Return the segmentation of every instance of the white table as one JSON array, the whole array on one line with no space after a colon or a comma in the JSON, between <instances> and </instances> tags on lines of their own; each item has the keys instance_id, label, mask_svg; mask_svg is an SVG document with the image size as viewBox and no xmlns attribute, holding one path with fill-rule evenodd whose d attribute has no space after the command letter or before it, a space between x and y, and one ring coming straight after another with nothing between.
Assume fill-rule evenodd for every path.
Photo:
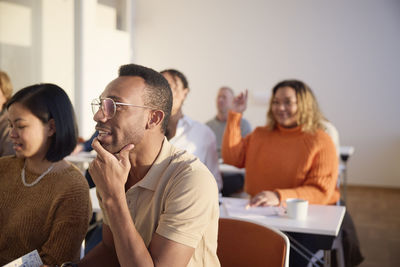
<instances>
[{"instance_id":1,"label":"white table","mask_svg":"<svg viewBox=\"0 0 400 267\"><path fill-rule=\"evenodd\" d=\"M290 233L301 233L316 237L323 242L324 242L321 247L324 251L325 265L330 266L330 250L331 250L334 238L338 235L344 216L346 210L345 206L318 205L309 205L307 220L301 221L289 218L282 211L274 214L273 210L277 211L277 208L271 207L253 209L251 208L247 210L243 208L248 201L245 199L231 198L223 197L221 206L220 207L220 218L243 218L255 221L261 224L275 228L285 232L290 236ZM262 209L265 209L265 214L272 214L270 215L260 215L263 213ZM232 208L232 205L240 208Z\"/></svg>"},{"instance_id":2,"label":"white table","mask_svg":"<svg viewBox=\"0 0 400 267\"><path fill-rule=\"evenodd\" d=\"M83 151L76 154L67 156L65 159L66 160L70 162L75 164L81 171L83 173L85 172L89 165L92 160L96 157L96 153L94 152L83 152Z\"/></svg>"},{"instance_id":3,"label":"white table","mask_svg":"<svg viewBox=\"0 0 400 267\"><path fill-rule=\"evenodd\" d=\"M243 211L247 215L239 215L242 217L253 220L266 225L274 227L282 231L322 235L337 236L345 213L346 208L344 206L322 205L309 205L307 220L301 221L288 218L286 214L276 215L263 215L252 213L252 208ZM236 216L229 216L229 210L225 209L227 202L240 205L249 201L245 199L222 197L222 204L220 207L220 217L227 218ZM271 207L266 207L267 209Z\"/></svg>"},{"instance_id":4,"label":"white table","mask_svg":"<svg viewBox=\"0 0 400 267\"><path fill-rule=\"evenodd\" d=\"M243 174L245 173L245 169L243 168L238 168L232 165L229 165L224 163L220 163L219 165L219 169L221 173L239 173Z\"/></svg>"}]
</instances>

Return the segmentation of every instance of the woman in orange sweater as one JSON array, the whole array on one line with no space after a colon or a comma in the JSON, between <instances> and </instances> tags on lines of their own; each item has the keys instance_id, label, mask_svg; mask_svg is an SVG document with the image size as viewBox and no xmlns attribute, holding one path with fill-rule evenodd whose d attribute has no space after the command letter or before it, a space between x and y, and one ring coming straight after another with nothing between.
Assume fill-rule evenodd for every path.
<instances>
[{"instance_id":1,"label":"woman in orange sweater","mask_svg":"<svg viewBox=\"0 0 400 267\"><path fill-rule=\"evenodd\" d=\"M338 168L338 158L336 154L335 147L331 139L324 131L320 122L323 117L311 89L303 82L296 80L286 80L277 84L272 90L269 109L267 115L268 120L266 126L257 128L243 139L240 133L240 119L247 106L247 91L235 97L234 105L228 116L228 120L223 139L222 150L222 155L224 162L241 168L246 167L245 191L252 196L250 203L253 206L262 206L277 205L289 198L300 198L307 199L312 204L332 204L338 201L340 196L337 186Z\"/></svg>"}]
</instances>

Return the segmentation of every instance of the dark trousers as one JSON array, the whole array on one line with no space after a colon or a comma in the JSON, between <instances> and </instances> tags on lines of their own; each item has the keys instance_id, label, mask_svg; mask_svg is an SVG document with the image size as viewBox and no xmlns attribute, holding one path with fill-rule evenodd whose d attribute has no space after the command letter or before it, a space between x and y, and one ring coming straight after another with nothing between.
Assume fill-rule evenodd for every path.
<instances>
[{"instance_id":1,"label":"dark trousers","mask_svg":"<svg viewBox=\"0 0 400 267\"><path fill-rule=\"evenodd\" d=\"M86 236L85 241L85 255L92 249L99 244L102 240L102 222L99 222L95 224L92 230L90 230Z\"/></svg>"},{"instance_id":2,"label":"dark trousers","mask_svg":"<svg viewBox=\"0 0 400 267\"><path fill-rule=\"evenodd\" d=\"M221 173L222 178L223 182L223 188L221 192L224 197L228 197L232 194L234 193L238 193L243 191L244 179L244 175L240 173Z\"/></svg>"}]
</instances>

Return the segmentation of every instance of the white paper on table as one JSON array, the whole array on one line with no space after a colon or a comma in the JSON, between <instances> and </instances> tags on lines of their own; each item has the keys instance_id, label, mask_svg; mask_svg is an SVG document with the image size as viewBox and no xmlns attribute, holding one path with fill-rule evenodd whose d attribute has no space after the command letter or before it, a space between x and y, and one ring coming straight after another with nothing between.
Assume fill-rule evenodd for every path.
<instances>
[{"instance_id":1,"label":"white paper on table","mask_svg":"<svg viewBox=\"0 0 400 267\"><path fill-rule=\"evenodd\" d=\"M37 250L35 250L3 266L4 267L38 267L42 265L43 265L43 263L39 255Z\"/></svg>"},{"instance_id":2,"label":"white paper on table","mask_svg":"<svg viewBox=\"0 0 400 267\"><path fill-rule=\"evenodd\" d=\"M223 201L222 205L226 208L226 212L227 212L229 216L236 217L243 217L251 215L273 216L280 215L284 213L284 209L281 207L268 206L266 207L248 207L249 201L248 199L234 198L230 198L228 199L224 198Z\"/></svg>"}]
</instances>

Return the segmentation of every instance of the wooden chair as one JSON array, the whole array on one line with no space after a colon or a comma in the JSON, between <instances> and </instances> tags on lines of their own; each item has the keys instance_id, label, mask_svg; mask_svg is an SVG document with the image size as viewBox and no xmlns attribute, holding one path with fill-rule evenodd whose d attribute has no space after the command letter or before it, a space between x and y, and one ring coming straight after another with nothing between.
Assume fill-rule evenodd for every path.
<instances>
[{"instance_id":1,"label":"wooden chair","mask_svg":"<svg viewBox=\"0 0 400 267\"><path fill-rule=\"evenodd\" d=\"M280 267L289 266L289 257L290 243L288 237L280 231L252 221L236 218L219 218L218 244L217 253L222 267L231 267L250 266L254 267L261 266Z\"/></svg>"}]
</instances>

